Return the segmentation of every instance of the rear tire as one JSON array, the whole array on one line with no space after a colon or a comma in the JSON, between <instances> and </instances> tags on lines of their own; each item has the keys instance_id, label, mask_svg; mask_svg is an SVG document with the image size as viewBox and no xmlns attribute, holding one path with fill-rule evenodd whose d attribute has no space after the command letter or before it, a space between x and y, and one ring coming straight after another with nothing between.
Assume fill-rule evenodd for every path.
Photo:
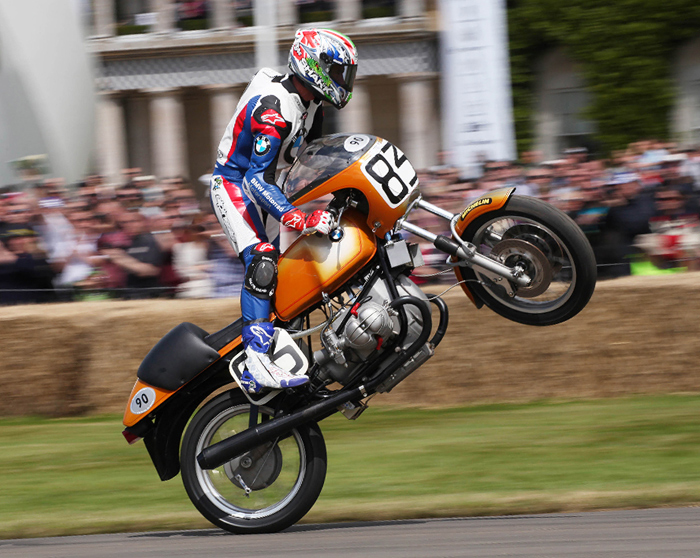
<instances>
[{"instance_id":1,"label":"rear tire","mask_svg":"<svg viewBox=\"0 0 700 558\"><path fill-rule=\"evenodd\" d=\"M513 286L493 283L485 271L466 267L456 268L458 278L466 280L469 289L493 311L510 320L528 325L552 325L568 320L580 312L587 304L595 288L597 274L595 257L587 239L576 223L561 211L538 199L513 195L503 208L485 214L472 221L462 234L462 239L476 245L479 252L497 258L508 264L520 260L529 265L528 275L540 274L544 291L518 294L518 289ZM514 296L507 294L512 289Z\"/></svg>"},{"instance_id":2,"label":"rear tire","mask_svg":"<svg viewBox=\"0 0 700 558\"><path fill-rule=\"evenodd\" d=\"M250 404L243 393L236 389L217 396L202 407L191 422L184 437L181 452L181 464L183 483L190 499L203 516L222 529L239 534L277 532L294 524L308 512L318 498L325 480L327 461L325 443L317 423L310 423L294 429L289 436L272 444L262 445L216 469L201 470L196 458L202 449L248 428ZM259 413L264 419L273 417L273 410L260 406ZM245 487L251 490L247 496Z\"/></svg>"}]
</instances>

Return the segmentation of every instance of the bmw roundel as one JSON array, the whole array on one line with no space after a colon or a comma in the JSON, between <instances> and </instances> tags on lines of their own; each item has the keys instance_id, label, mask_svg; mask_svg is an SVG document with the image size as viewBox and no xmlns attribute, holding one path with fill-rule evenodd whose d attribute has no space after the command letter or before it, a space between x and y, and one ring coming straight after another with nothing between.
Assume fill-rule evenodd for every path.
<instances>
[{"instance_id":1,"label":"bmw roundel","mask_svg":"<svg viewBox=\"0 0 700 558\"><path fill-rule=\"evenodd\" d=\"M255 155L262 156L269 152L271 148L271 144L270 139L264 135L260 135L255 139L254 146Z\"/></svg>"}]
</instances>

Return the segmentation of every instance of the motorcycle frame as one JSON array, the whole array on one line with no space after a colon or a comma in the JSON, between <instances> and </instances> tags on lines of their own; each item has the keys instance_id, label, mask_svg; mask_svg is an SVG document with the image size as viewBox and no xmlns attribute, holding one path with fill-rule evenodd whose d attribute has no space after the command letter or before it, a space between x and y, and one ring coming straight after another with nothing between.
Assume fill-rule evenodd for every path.
<instances>
[{"instance_id":1,"label":"motorcycle frame","mask_svg":"<svg viewBox=\"0 0 700 558\"><path fill-rule=\"evenodd\" d=\"M254 439L283 436L301 424L312 421L318 422L338 412L340 406L347 402L357 403L375 393L376 388L402 366L428 341L435 348L445 335L448 323L447 305L439 297L429 301L437 306L440 315L439 324L433 337L428 340L433 325L428 304L420 298L399 295L395 280L404 270L391 270L385 250L386 241L379 240L376 254L367 266L357 274L368 282L382 279L386 281L400 324L400 332L384 345L385 351L366 361L347 384L334 392L318 390L311 394L297 390L291 393L282 392L271 404L277 403L277 412L283 414L234 436L230 440L247 433L247 441L255 446ZM170 480L180 471L180 442L188 421L199 407L216 391L228 385L237 388L228 371L229 362L243 349L240 334L243 319L239 319L220 331L209 335L207 339L221 338L225 341L234 337L219 350L220 358L198 374L137 422L124 430L130 434L143 439L161 481ZM403 307L409 304L416 306L421 314L424 326L420 336L407 350L400 349L408 333L408 319ZM318 303L297 317L303 319L323 305ZM389 367L376 363L387 360L386 354L392 354ZM363 289L356 302L362 302L369 289ZM331 298L341 295L348 288L343 285ZM138 381L131 395L141 386L148 385ZM258 409L251 405L251 416ZM273 427L275 434L268 434Z\"/></svg>"}]
</instances>

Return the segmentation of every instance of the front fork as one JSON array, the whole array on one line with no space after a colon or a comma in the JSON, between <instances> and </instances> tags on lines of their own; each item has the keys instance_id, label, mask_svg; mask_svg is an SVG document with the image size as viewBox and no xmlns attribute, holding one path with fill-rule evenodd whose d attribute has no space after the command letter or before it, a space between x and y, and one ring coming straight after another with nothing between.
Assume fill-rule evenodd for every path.
<instances>
[{"instance_id":1,"label":"front fork","mask_svg":"<svg viewBox=\"0 0 700 558\"><path fill-rule=\"evenodd\" d=\"M532 280L521 267L517 266L512 268L500 262L479 253L476 246L461 239L454 227L459 217L430 203L418 198L412 205L407 214L414 208L420 208L449 221L453 237L451 238L444 235L437 235L406 221L405 217L397 222L396 228L405 230L432 243L437 249L446 253L469 266L477 266L504 278L521 287L526 287L531 284Z\"/></svg>"}]
</instances>

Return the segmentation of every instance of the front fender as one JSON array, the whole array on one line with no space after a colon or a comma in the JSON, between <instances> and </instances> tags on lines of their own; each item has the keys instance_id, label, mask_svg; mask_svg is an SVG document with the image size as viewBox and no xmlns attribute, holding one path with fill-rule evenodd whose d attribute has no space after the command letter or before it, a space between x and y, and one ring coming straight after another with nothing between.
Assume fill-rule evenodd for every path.
<instances>
[{"instance_id":1,"label":"front fender","mask_svg":"<svg viewBox=\"0 0 700 558\"><path fill-rule=\"evenodd\" d=\"M455 226L455 230L460 237L470 224L476 219L484 214L502 209L506 204L515 190L515 187L496 190L488 193L482 196L468 205L460 215ZM484 304L482 300L474 293L467 282L462 282L461 287L467 296L477 308L481 308ZM455 266L454 268L457 279L461 282L465 280L461 267ZM456 261L453 257L451 261Z\"/></svg>"}]
</instances>

